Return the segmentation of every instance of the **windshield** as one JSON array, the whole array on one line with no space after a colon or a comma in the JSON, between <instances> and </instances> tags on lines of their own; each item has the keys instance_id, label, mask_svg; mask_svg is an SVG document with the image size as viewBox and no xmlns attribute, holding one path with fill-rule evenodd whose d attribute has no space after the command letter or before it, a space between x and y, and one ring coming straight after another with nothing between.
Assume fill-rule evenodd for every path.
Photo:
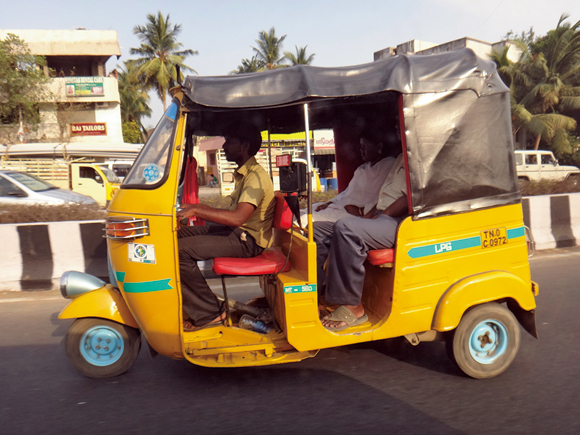
<instances>
[{"instance_id":1,"label":"windshield","mask_svg":"<svg viewBox=\"0 0 580 435\"><path fill-rule=\"evenodd\" d=\"M174 132L174 128L178 113L178 106L175 100L170 105L141 152L124 182L123 187L130 185L145 186L152 186L157 184L162 180L164 176Z\"/></svg>"},{"instance_id":2,"label":"windshield","mask_svg":"<svg viewBox=\"0 0 580 435\"><path fill-rule=\"evenodd\" d=\"M17 172L12 172L7 174L13 179L19 182L27 187L33 191L37 192L44 191L58 188L51 184L41 179L29 174Z\"/></svg>"},{"instance_id":3,"label":"windshield","mask_svg":"<svg viewBox=\"0 0 580 435\"><path fill-rule=\"evenodd\" d=\"M113 171L108 168L109 167L102 165L104 166L99 166L99 168L105 175L107 179L110 183L115 183L119 184L121 181L114 173Z\"/></svg>"}]
</instances>

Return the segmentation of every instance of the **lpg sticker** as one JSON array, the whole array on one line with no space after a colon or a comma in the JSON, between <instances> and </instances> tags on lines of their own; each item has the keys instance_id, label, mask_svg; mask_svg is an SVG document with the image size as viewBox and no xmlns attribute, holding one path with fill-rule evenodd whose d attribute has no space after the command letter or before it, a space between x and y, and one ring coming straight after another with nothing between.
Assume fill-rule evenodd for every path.
<instances>
[{"instance_id":1,"label":"lpg sticker","mask_svg":"<svg viewBox=\"0 0 580 435\"><path fill-rule=\"evenodd\" d=\"M480 237L476 236L457 240L411 248L408 252L409 257L414 259L456 251L481 246Z\"/></svg>"},{"instance_id":2,"label":"lpg sticker","mask_svg":"<svg viewBox=\"0 0 580 435\"><path fill-rule=\"evenodd\" d=\"M299 293L316 292L316 284L308 284L310 285L305 285L285 286L284 289L284 294Z\"/></svg>"},{"instance_id":3,"label":"lpg sticker","mask_svg":"<svg viewBox=\"0 0 580 435\"><path fill-rule=\"evenodd\" d=\"M147 180L145 181L150 182L152 183L157 181L161 176L161 171L159 167L155 164L149 164L144 168L143 173L143 177Z\"/></svg>"},{"instance_id":4,"label":"lpg sticker","mask_svg":"<svg viewBox=\"0 0 580 435\"><path fill-rule=\"evenodd\" d=\"M129 261L150 264L156 264L155 250L154 245L142 244L129 243L128 246Z\"/></svg>"}]
</instances>

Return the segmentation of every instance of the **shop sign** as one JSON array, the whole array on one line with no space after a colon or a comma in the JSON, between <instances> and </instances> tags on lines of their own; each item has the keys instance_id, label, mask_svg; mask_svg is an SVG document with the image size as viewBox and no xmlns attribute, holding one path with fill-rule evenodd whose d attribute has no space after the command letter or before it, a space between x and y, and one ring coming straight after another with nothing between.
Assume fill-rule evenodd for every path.
<instances>
[{"instance_id":1,"label":"shop sign","mask_svg":"<svg viewBox=\"0 0 580 435\"><path fill-rule=\"evenodd\" d=\"M103 77L93 76L95 77L66 77L66 95L69 97L82 96L104 96Z\"/></svg>"},{"instance_id":2,"label":"shop sign","mask_svg":"<svg viewBox=\"0 0 580 435\"><path fill-rule=\"evenodd\" d=\"M70 136L87 136L106 135L106 123L70 123Z\"/></svg>"},{"instance_id":3,"label":"shop sign","mask_svg":"<svg viewBox=\"0 0 580 435\"><path fill-rule=\"evenodd\" d=\"M335 145L334 136L333 130L314 130L314 150L330 149L334 149Z\"/></svg>"}]
</instances>

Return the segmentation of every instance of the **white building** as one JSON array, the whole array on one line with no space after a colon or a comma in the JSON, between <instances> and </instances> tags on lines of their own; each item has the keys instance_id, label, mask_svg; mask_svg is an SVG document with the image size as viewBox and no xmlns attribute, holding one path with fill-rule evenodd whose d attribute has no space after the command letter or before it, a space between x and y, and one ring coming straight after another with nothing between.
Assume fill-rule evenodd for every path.
<instances>
[{"instance_id":1,"label":"white building","mask_svg":"<svg viewBox=\"0 0 580 435\"><path fill-rule=\"evenodd\" d=\"M37 132L26 132L25 141L29 142L115 144L123 144L118 83L115 73L108 76L105 65L111 56L119 58L121 54L116 31L80 30L0 30L0 39L5 39L8 33L15 34L27 44L32 54L45 56L47 63L43 72L51 78L49 86L52 93L51 100L39 104L41 123Z\"/></svg>"},{"instance_id":2,"label":"white building","mask_svg":"<svg viewBox=\"0 0 580 435\"><path fill-rule=\"evenodd\" d=\"M414 39L400 44L395 47L388 47L380 51L374 52L374 60L376 61L400 54L428 55L433 54L443 53L464 48L470 48L480 57L487 59L492 52L502 52L505 46L509 46L508 59L514 62L518 61L522 51L508 41L504 40L494 43L490 43L467 37L459 39L441 44L437 44L429 42Z\"/></svg>"}]
</instances>

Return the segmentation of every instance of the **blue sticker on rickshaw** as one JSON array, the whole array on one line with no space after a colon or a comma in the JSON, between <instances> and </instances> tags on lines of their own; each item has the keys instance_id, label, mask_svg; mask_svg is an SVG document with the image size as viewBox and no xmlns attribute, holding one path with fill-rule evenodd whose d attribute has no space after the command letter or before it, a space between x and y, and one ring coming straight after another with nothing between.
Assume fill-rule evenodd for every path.
<instances>
[{"instance_id":1,"label":"blue sticker on rickshaw","mask_svg":"<svg viewBox=\"0 0 580 435\"><path fill-rule=\"evenodd\" d=\"M161 175L161 171L158 165L154 164L149 164L144 168L143 172L143 176L146 180L148 182L153 182L157 181L160 177Z\"/></svg>"}]
</instances>

